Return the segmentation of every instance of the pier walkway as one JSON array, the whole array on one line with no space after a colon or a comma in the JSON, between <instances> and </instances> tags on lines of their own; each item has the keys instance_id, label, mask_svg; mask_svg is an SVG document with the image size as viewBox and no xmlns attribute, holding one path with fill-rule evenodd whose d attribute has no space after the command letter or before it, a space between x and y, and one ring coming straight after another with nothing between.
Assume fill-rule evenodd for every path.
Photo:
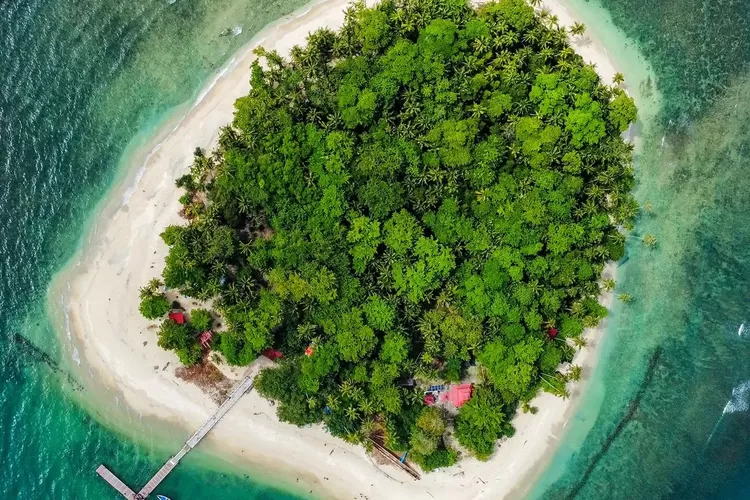
<instances>
[{"instance_id":1,"label":"pier walkway","mask_svg":"<svg viewBox=\"0 0 750 500\"><path fill-rule=\"evenodd\" d=\"M124 497L129 500L145 500L178 464L180 460L204 438L211 430L241 398L245 393L252 389L257 372L253 371L235 386L227 398L208 419L186 442L182 449L175 455L169 459L137 494L102 464L95 471Z\"/></svg>"}]
</instances>

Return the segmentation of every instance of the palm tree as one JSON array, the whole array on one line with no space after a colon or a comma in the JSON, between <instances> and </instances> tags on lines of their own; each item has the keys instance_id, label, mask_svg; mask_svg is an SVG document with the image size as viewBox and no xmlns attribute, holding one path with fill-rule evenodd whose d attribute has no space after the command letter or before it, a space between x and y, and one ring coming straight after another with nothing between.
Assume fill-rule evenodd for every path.
<instances>
[{"instance_id":1,"label":"palm tree","mask_svg":"<svg viewBox=\"0 0 750 500\"><path fill-rule=\"evenodd\" d=\"M249 198L244 195L240 195L238 199L238 208L240 213L244 215L248 215L251 211L252 207L252 202Z\"/></svg>"},{"instance_id":2,"label":"palm tree","mask_svg":"<svg viewBox=\"0 0 750 500\"><path fill-rule=\"evenodd\" d=\"M551 393L563 399L567 399L570 395L565 385L565 379L561 375L557 374L553 377L543 373L541 376L541 380L551 389Z\"/></svg>"},{"instance_id":3,"label":"palm tree","mask_svg":"<svg viewBox=\"0 0 750 500\"><path fill-rule=\"evenodd\" d=\"M341 383L340 388L341 394L345 397L350 397L352 394L354 388L354 384L350 381L346 380Z\"/></svg>"},{"instance_id":4,"label":"palm tree","mask_svg":"<svg viewBox=\"0 0 750 500\"><path fill-rule=\"evenodd\" d=\"M243 256L248 257L249 257L252 252L253 246L252 242L240 242L239 246L240 252Z\"/></svg>"},{"instance_id":5,"label":"palm tree","mask_svg":"<svg viewBox=\"0 0 750 500\"><path fill-rule=\"evenodd\" d=\"M475 39L473 43L475 51L480 54L484 53L489 49L490 41L488 37L484 36L480 36L479 38Z\"/></svg>"},{"instance_id":6,"label":"palm tree","mask_svg":"<svg viewBox=\"0 0 750 500\"><path fill-rule=\"evenodd\" d=\"M622 233L618 231L612 233L608 235L608 239L615 245L622 245L624 244L626 240L626 236Z\"/></svg>"},{"instance_id":7,"label":"palm tree","mask_svg":"<svg viewBox=\"0 0 750 500\"><path fill-rule=\"evenodd\" d=\"M602 290L606 292L610 292L614 290L616 286L616 282L613 278L608 278L603 280L602 285Z\"/></svg>"},{"instance_id":8,"label":"palm tree","mask_svg":"<svg viewBox=\"0 0 750 500\"><path fill-rule=\"evenodd\" d=\"M362 388L355 386L354 386L351 392L351 398L355 401L360 401L365 398L364 397L364 392Z\"/></svg>"},{"instance_id":9,"label":"palm tree","mask_svg":"<svg viewBox=\"0 0 750 500\"><path fill-rule=\"evenodd\" d=\"M486 110L482 105L478 103L474 103L472 106L471 111L471 117L479 119L486 114Z\"/></svg>"},{"instance_id":10,"label":"palm tree","mask_svg":"<svg viewBox=\"0 0 750 500\"><path fill-rule=\"evenodd\" d=\"M301 339L305 339L309 340L311 338L317 327L316 325L308 323L304 323L297 326L297 331ZM342 394L344 391L344 384L352 384L348 381L342 382Z\"/></svg>"},{"instance_id":11,"label":"palm tree","mask_svg":"<svg viewBox=\"0 0 750 500\"><path fill-rule=\"evenodd\" d=\"M631 294L627 293L622 293L618 295L618 298L622 303L627 304L632 302L633 298Z\"/></svg>"},{"instance_id":12,"label":"palm tree","mask_svg":"<svg viewBox=\"0 0 750 500\"><path fill-rule=\"evenodd\" d=\"M614 76L613 77L613 83L618 86L624 83L625 79L623 74L620 72L616 72Z\"/></svg>"},{"instance_id":13,"label":"palm tree","mask_svg":"<svg viewBox=\"0 0 750 500\"><path fill-rule=\"evenodd\" d=\"M346 416L351 420L356 420L358 416L357 409L353 406L349 406L345 411Z\"/></svg>"},{"instance_id":14,"label":"palm tree","mask_svg":"<svg viewBox=\"0 0 750 500\"><path fill-rule=\"evenodd\" d=\"M152 291L152 293L157 293L163 285L163 282L158 278L153 278L148 282L147 287L148 289Z\"/></svg>"},{"instance_id":15,"label":"palm tree","mask_svg":"<svg viewBox=\"0 0 750 500\"><path fill-rule=\"evenodd\" d=\"M235 304L240 302L242 298L242 294L240 290L235 283L231 283L227 289L224 295L228 298L230 302Z\"/></svg>"},{"instance_id":16,"label":"palm tree","mask_svg":"<svg viewBox=\"0 0 750 500\"><path fill-rule=\"evenodd\" d=\"M568 46L561 50L559 54L560 59L563 60L570 61L576 54L573 48L572 48Z\"/></svg>"},{"instance_id":17,"label":"palm tree","mask_svg":"<svg viewBox=\"0 0 750 500\"><path fill-rule=\"evenodd\" d=\"M587 347L588 343L586 339L584 337L580 336L572 337L572 341L575 347L579 349L579 350L583 348Z\"/></svg>"},{"instance_id":18,"label":"palm tree","mask_svg":"<svg viewBox=\"0 0 750 500\"><path fill-rule=\"evenodd\" d=\"M642 207L642 208L644 212L649 214L653 213L653 206L651 202L645 202Z\"/></svg>"},{"instance_id":19,"label":"palm tree","mask_svg":"<svg viewBox=\"0 0 750 500\"><path fill-rule=\"evenodd\" d=\"M204 292L205 298L201 300L207 300L212 297L214 297L220 293L221 287L218 281L214 280L211 280L206 287Z\"/></svg>"},{"instance_id":20,"label":"palm tree","mask_svg":"<svg viewBox=\"0 0 750 500\"><path fill-rule=\"evenodd\" d=\"M339 405L339 398L336 396L331 394L327 396L326 401L326 406L332 410L334 410L338 409Z\"/></svg>"},{"instance_id":21,"label":"palm tree","mask_svg":"<svg viewBox=\"0 0 750 500\"><path fill-rule=\"evenodd\" d=\"M533 7L533 8L537 8L541 6L542 0L528 0L529 5Z\"/></svg>"},{"instance_id":22,"label":"palm tree","mask_svg":"<svg viewBox=\"0 0 750 500\"><path fill-rule=\"evenodd\" d=\"M582 375L582 367L579 365L572 365L567 375L567 379L571 381L578 381L581 379Z\"/></svg>"},{"instance_id":23,"label":"palm tree","mask_svg":"<svg viewBox=\"0 0 750 500\"><path fill-rule=\"evenodd\" d=\"M575 22L569 29L569 30L572 35L581 36L585 33L586 29L586 27L583 23L577 22Z\"/></svg>"},{"instance_id":24,"label":"palm tree","mask_svg":"<svg viewBox=\"0 0 750 500\"><path fill-rule=\"evenodd\" d=\"M551 60L554 55L554 50L549 47L544 47L539 53L540 57L545 61Z\"/></svg>"},{"instance_id":25,"label":"palm tree","mask_svg":"<svg viewBox=\"0 0 750 500\"><path fill-rule=\"evenodd\" d=\"M583 318L582 322L584 327L587 328L592 328L596 327L599 323L600 321L597 317L589 315L588 315Z\"/></svg>"},{"instance_id":26,"label":"palm tree","mask_svg":"<svg viewBox=\"0 0 750 500\"><path fill-rule=\"evenodd\" d=\"M582 302L578 301L575 301L569 309L572 314L576 316L580 316L584 314L585 310L585 309Z\"/></svg>"},{"instance_id":27,"label":"palm tree","mask_svg":"<svg viewBox=\"0 0 750 500\"><path fill-rule=\"evenodd\" d=\"M368 416L374 413L375 409L374 404L369 398L363 398L359 403L359 409L364 415Z\"/></svg>"},{"instance_id":28,"label":"palm tree","mask_svg":"<svg viewBox=\"0 0 750 500\"><path fill-rule=\"evenodd\" d=\"M408 359L404 361L401 367L401 373L412 377L419 367L418 362L414 359Z\"/></svg>"},{"instance_id":29,"label":"palm tree","mask_svg":"<svg viewBox=\"0 0 750 500\"><path fill-rule=\"evenodd\" d=\"M654 235L650 234L646 234L643 238L642 240L644 244L648 247L652 249L656 247L658 243L657 239Z\"/></svg>"},{"instance_id":30,"label":"palm tree","mask_svg":"<svg viewBox=\"0 0 750 500\"><path fill-rule=\"evenodd\" d=\"M214 261L211 265L211 271L213 275L220 277L224 275L225 269L225 265L223 262L219 261Z\"/></svg>"}]
</instances>

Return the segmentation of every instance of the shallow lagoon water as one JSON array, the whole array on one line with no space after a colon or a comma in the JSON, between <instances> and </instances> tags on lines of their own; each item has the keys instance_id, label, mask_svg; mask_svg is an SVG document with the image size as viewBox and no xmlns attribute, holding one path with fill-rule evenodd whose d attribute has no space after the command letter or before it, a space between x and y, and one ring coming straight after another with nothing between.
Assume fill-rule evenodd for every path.
<instances>
[{"instance_id":1,"label":"shallow lagoon water","mask_svg":"<svg viewBox=\"0 0 750 500\"><path fill-rule=\"evenodd\" d=\"M150 136L175 106L199 97L198 92L238 49L265 25L303 5L301 0L235 2L226 0L124 1L21 0L0 5L0 237L0 430L0 457L0 498L117 498L116 494L93 473L99 462L111 464L118 474L135 485L144 483L185 437L184 432L166 432L160 424L146 421L119 405L116 394L103 398L84 392L64 367L76 359L66 359L46 315L46 290L54 273L74 254L93 209L109 187L121 177L122 155ZM263 471L231 471L231 467L199 452L170 476L159 491L177 498L183 496L264 499L295 498L257 479ZM129 421L127 426L114 425L114 414ZM31 340L39 349L18 340L17 333ZM91 415L76 402L86 400ZM109 430L109 426L126 429L122 433Z\"/></svg>"},{"instance_id":2,"label":"shallow lagoon water","mask_svg":"<svg viewBox=\"0 0 750 500\"><path fill-rule=\"evenodd\" d=\"M750 77L747 72L750 55L750 31L747 26L748 6L737 1L699 2L602 0L602 4L575 0L574 6L592 14L608 9L614 24L595 27L605 33L621 30L632 39L653 68L653 82L661 97L648 122L636 162L638 180L637 199L652 206L650 213L644 212L628 245L628 260L618 269L618 291L634 295L634 303L616 305L604 343L605 354L578 414L569 424L561 448L531 494L532 498L747 498L750 491L746 479L750 466L750 415L748 411L750 368L750 211ZM648 249L638 238L646 234L654 234L660 242L655 250ZM640 92L644 81L630 82Z\"/></svg>"}]
</instances>

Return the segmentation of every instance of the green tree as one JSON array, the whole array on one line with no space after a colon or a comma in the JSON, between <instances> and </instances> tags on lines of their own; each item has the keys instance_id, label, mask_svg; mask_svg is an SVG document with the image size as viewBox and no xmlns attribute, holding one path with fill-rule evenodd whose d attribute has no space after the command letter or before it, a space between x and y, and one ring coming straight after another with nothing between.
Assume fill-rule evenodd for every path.
<instances>
[{"instance_id":1,"label":"green tree","mask_svg":"<svg viewBox=\"0 0 750 500\"><path fill-rule=\"evenodd\" d=\"M569 30L572 35L579 36L583 36L586 30L586 26L582 23L578 22L574 22L569 29Z\"/></svg>"},{"instance_id":2,"label":"green tree","mask_svg":"<svg viewBox=\"0 0 750 500\"><path fill-rule=\"evenodd\" d=\"M195 309L190 312L190 322L193 327L196 331L201 332L211 329L213 319L210 311L206 309Z\"/></svg>"},{"instance_id":3,"label":"green tree","mask_svg":"<svg viewBox=\"0 0 750 500\"><path fill-rule=\"evenodd\" d=\"M410 449L414 461L426 471L453 464L457 454L443 443L443 422L432 409L423 411L422 390L411 386L411 377L428 384L462 380L465 362L475 358L482 381L455 421L455 436L476 456L487 458L499 437L513 432L508 418L541 388L566 397L565 378L557 374L560 363L572 361L573 345L583 346L582 330L600 323L607 310L596 302L601 289L611 285L600 276L606 263L624 256L625 230L633 227L640 210L631 192L635 183L631 148L620 135L637 118L634 103L621 88L609 86L575 53L556 17L521 0L494 1L477 8L451 0L413 0L351 5L340 30L319 29L287 56L260 48L251 69L249 94L237 100L232 124L222 129L215 151L196 151L189 174L179 179L184 224L167 227L161 235L169 250L162 275L165 286L210 304L223 327L213 345L233 365L248 365L268 346L282 350L286 357L260 378L260 393L277 401L278 418L296 425L322 421L331 433L354 443L378 430L394 449ZM188 335L211 325L209 316L193 311L187 332L167 325L161 341L189 363L203 355L197 339ZM163 293L159 283L148 296Z\"/></svg>"},{"instance_id":4,"label":"green tree","mask_svg":"<svg viewBox=\"0 0 750 500\"><path fill-rule=\"evenodd\" d=\"M445 422L439 409L435 407L425 407L421 412L416 423L419 429L432 436L441 437L445 431Z\"/></svg>"},{"instance_id":5,"label":"green tree","mask_svg":"<svg viewBox=\"0 0 750 500\"><path fill-rule=\"evenodd\" d=\"M573 381L578 381L581 379L583 370L581 366L579 365L572 365L567 375L567 379Z\"/></svg>"},{"instance_id":6,"label":"green tree","mask_svg":"<svg viewBox=\"0 0 750 500\"><path fill-rule=\"evenodd\" d=\"M350 249L350 253L353 259L353 267L356 273L363 273L366 265L374 258L380 239L380 223L377 221L372 221L368 218L364 216L360 216L353 219L347 237L348 242L353 243Z\"/></svg>"},{"instance_id":7,"label":"green tree","mask_svg":"<svg viewBox=\"0 0 750 500\"><path fill-rule=\"evenodd\" d=\"M657 238L650 234L648 234L644 236L642 240L645 245L650 248L654 248L657 246L658 242Z\"/></svg>"},{"instance_id":8,"label":"green tree","mask_svg":"<svg viewBox=\"0 0 750 500\"><path fill-rule=\"evenodd\" d=\"M480 460L487 460L494 451L495 442L502 436L505 429L505 417L501 398L489 388L480 387L475 390L472 398L462 406L457 417L455 434L460 444L468 449Z\"/></svg>"},{"instance_id":9,"label":"green tree","mask_svg":"<svg viewBox=\"0 0 750 500\"><path fill-rule=\"evenodd\" d=\"M139 309L141 315L148 319L157 319L162 317L169 311L170 303L164 294L151 294L141 295L141 299Z\"/></svg>"},{"instance_id":10,"label":"green tree","mask_svg":"<svg viewBox=\"0 0 750 500\"><path fill-rule=\"evenodd\" d=\"M157 345L165 349L174 350L183 365L190 366L195 364L201 359L202 353L201 347L192 331L187 324L179 324L170 319L166 319L161 325L157 335Z\"/></svg>"}]
</instances>

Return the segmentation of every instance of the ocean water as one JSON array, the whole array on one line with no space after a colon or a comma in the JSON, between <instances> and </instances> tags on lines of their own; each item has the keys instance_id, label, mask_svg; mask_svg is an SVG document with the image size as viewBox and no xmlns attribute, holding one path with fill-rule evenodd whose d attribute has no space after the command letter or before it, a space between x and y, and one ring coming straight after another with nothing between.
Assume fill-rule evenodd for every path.
<instances>
[{"instance_id":1,"label":"ocean water","mask_svg":"<svg viewBox=\"0 0 750 500\"><path fill-rule=\"evenodd\" d=\"M750 283L750 41L750 3L727 0L603 0L599 3L573 0L573 8L581 13L599 38L612 41L628 36L629 44L609 45L609 51L626 65L635 64L631 50L639 50L650 65L659 101L644 99L642 79L628 80L640 107L648 112L636 161L638 182L637 199L654 207L642 215L627 248L628 258L618 269L618 290L634 295L633 304L615 306L604 342L604 355L576 417L569 422L560 448L529 497L557 499L743 499L750 498ZM649 250L636 237L651 233L660 240L657 249Z\"/></svg>"},{"instance_id":2,"label":"ocean water","mask_svg":"<svg viewBox=\"0 0 750 500\"><path fill-rule=\"evenodd\" d=\"M143 484L185 437L183 432L170 432L123 409L121 413L133 421L124 435L109 429L109 408L85 411L75 402L88 397L66 372L58 339L45 314L46 290L54 273L73 255L94 207L120 174L118 167L129 143L149 136L175 106L196 98L200 89L222 65L262 27L302 6L305 0L136 0L109 3L102 0L18 0L0 3L0 378L0 499L114 499L118 496L93 473L98 463L106 463L133 486ZM175 498L282 499L297 498L257 479L263 472L237 470L200 452L188 457L159 490ZM118 406L114 395L106 405Z\"/></svg>"},{"instance_id":3,"label":"ocean water","mask_svg":"<svg viewBox=\"0 0 750 500\"><path fill-rule=\"evenodd\" d=\"M619 267L618 290L634 295L634 303L613 310L601 364L556 456L530 496L536 498L717 498L750 498L750 223L750 13L750 4L737 0L600 0L572 0L573 7L619 60L645 119L637 162L639 199L654 206L639 222L636 235L655 234L659 247L649 251L634 237L628 246L628 260ZM45 315L46 289L52 277L78 247L87 218L118 174L117 167L127 146L135 137L148 137L172 108L194 97L211 75L262 26L302 5L302 0L236 2L232 0L136 0L116 3L99 0L18 0L0 3L0 329L0 492L0 498L118 498L92 471L103 461L131 484L142 484L185 436L122 411L132 422L125 434L105 428L109 409L83 411L76 401L87 397L57 364L62 351ZM191 454L159 490L175 498L279 499L292 497L257 479L263 471L240 471L200 453ZM646 63L650 64L656 91L649 97ZM33 341L32 346L18 340L17 333Z\"/></svg>"}]
</instances>

